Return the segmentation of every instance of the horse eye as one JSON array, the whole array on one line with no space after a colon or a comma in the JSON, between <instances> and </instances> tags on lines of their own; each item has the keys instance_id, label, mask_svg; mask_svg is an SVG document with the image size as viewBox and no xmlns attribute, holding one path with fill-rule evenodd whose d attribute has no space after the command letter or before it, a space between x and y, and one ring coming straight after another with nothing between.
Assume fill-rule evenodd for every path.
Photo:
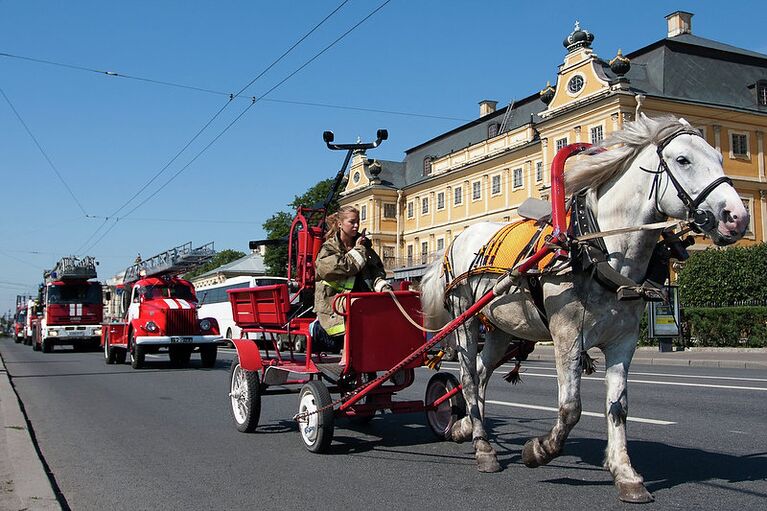
<instances>
[{"instance_id":1,"label":"horse eye","mask_svg":"<svg viewBox=\"0 0 767 511\"><path fill-rule=\"evenodd\" d=\"M686 165L690 164L690 162L687 158L683 156L680 156L676 158L676 160L677 162L682 165Z\"/></svg>"}]
</instances>

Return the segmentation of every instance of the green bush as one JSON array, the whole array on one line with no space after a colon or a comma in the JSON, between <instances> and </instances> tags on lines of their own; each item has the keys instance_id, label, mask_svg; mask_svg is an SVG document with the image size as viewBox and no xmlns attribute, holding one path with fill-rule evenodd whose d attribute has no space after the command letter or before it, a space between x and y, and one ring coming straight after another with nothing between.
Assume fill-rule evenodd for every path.
<instances>
[{"instance_id":1,"label":"green bush","mask_svg":"<svg viewBox=\"0 0 767 511\"><path fill-rule=\"evenodd\" d=\"M767 347L767 307L761 306L757 307L720 307L716 308L696 307L688 307L684 309L684 317L689 329L689 338L686 342L687 346L716 347Z\"/></svg>"}]
</instances>

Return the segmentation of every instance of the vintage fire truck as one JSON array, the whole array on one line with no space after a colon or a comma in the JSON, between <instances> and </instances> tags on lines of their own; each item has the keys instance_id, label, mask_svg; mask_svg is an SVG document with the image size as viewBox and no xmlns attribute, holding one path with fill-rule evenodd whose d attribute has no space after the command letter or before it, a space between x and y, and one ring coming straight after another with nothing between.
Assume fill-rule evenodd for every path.
<instances>
[{"instance_id":1,"label":"vintage fire truck","mask_svg":"<svg viewBox=\"0 0 767 511\"><path fill-rule=\"evenodd\" d=\"M121 320L104 324L101 339L106 364L124 363L129 354L132 368L137 369L144 367L146 354L167 350L173 366L186 366L195 350L199 352L203 367L214 367L217 356L217 346L223 343L216 320L212 318L198 319L198 303L193 285L179 276L212 259L215 252L212 242L194 249L191 241L143 261L139 259L125 270L123 281L108 291L107 301L112 301L112 292L116 295Z\"/></svg>"},{"instance_id":2,"label":"vintage fire truck","mask_svg":"<svg viewBox=\"0 0 767 511\"><path fill-rule=\"evenodd\" d=\"M26 342L30 335L28 311L28 303L31 299L31 297L24 295L17 295L13 326L13 338L16 343Z\"/></svg>"},{"instance_id":3,"label":"vintage fire truck","mask_svg":"<svg viewBox=\"0 0 767 511\"><path fill-rule=\"evenodd\" d=\"M44 281L35 314L36 318L32 318L32 312L27 313L30 322L33 350L50 353L55 345L71 345L74 349L97 348L101 334L101 323L103 318L102 289L101 283L95 280L97 276L95 259L89 256L81 258L70 256L61 258L52 270L44 272Z\"/></svg>"}]
</instances>

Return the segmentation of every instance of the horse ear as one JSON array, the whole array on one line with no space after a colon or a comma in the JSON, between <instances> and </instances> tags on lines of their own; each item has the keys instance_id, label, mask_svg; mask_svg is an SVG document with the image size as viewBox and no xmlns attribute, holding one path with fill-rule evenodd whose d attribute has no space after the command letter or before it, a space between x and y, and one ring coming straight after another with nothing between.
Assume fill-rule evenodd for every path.
<instances>
[{"instance_id":1,"label":"horse ear","mask_svg":"<svg viewBox=\"0 0 767 511\"><path fill-rule=\"evenodd\" d=\"M678 120L680 123L687 127L692 127L691 125L687 120L682 117L681 116Z\"/></svg>"}]
</instances>

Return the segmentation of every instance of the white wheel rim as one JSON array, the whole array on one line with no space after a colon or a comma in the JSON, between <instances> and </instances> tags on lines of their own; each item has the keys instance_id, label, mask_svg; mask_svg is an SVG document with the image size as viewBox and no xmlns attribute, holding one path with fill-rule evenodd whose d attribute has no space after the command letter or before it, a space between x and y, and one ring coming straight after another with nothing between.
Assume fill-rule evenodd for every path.
<instances>
[{"instance_id":1,"label":"white wheel rim","mask_svg":"<svg viewBox=\"0 0 767 511\"><path fill-rule=\"evenodd\" d=\"M104 347L104 355L106 360L108 360L109 359L108 344L109 343L105 342Z\"/></svg>"},{"instance_id":2,"label":"white wheel rim","mask_svg":"<svg viewBox=\"0 0 767 511\"><path fill-rule=\"evenodd\" d=\"M232 408L235 419L239 425L246 422L250 412L248 403L250 392L244 370L239 364L235 368L232 376L230 394Z\"/></svg>"},{"instance_id":3,"label":"white wheel rim","mask_svg":"<svg viewBox=\"0 0 767 511\"><path fill-rule=\"evenodd\" d=\"M452 414L452 410L451 399L443 401L435 410L430 410L428 414L430 422L435 430L447 433L447 430L450 425ZM427 392L427 403L431 403L438 399L446 394L448 390L444 384L440 382L431 385Z\"/></svg>"},{"instance_id":4,"label":"white wheel rim","mask_svg":"<svg viewBox=\"0 0 767 511\"><path fill-rule=\"evenodd\" d=\"M299 422L299 429L304 441L307 445L314 445L318 435L319 419L318 414L314 413L318 408L314 394L311 392L307 392L301 397L299 408L299 414L309 413L310 415Z\"/></svg>"}]
</instances>

